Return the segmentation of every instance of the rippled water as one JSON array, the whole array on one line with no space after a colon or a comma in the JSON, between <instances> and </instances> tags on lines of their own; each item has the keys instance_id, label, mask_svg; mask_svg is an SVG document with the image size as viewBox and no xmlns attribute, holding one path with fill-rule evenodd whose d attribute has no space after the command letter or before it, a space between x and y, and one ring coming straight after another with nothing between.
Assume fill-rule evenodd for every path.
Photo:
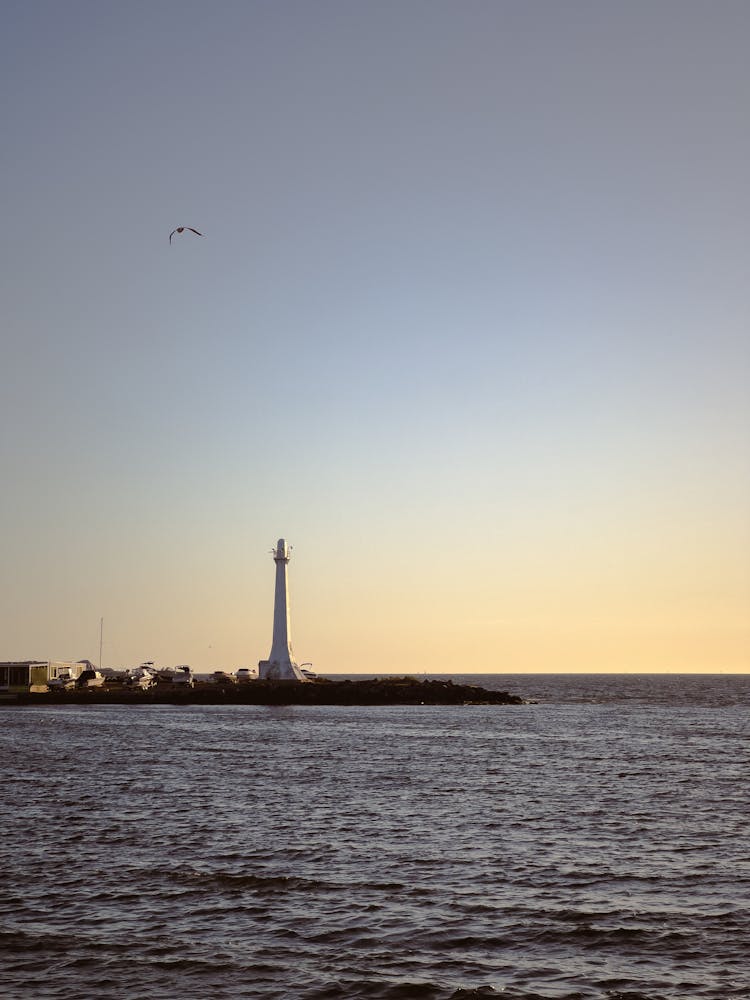
<instances>
[{"instance_id":1,"label":"rippled water","mask_svg":"<svg viewBox=\"0 0 750 1000\"><path fill-rule=\"evenodd\" d=\"M501 676L479 680L541 702L530 706L398 707L0 707L3 822L0 843L0 993L7 998L175 998L385 998L600 998L608 1000L750 999L750 852L748 808L750 677Z\"/></svg>"}]
</instances>

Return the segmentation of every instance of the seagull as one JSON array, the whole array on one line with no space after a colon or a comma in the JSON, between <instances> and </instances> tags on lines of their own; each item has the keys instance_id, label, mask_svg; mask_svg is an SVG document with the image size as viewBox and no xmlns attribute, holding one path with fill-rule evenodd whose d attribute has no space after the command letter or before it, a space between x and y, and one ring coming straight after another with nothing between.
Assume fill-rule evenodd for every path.
<instances>
[{"instance_id":1,"label":"seagull","mask_svg":"<svg viewBox=\"0 0 750 1000\"><path fill-rule=\"evenodd\" d=\"M187 229L192 232L198 236L202 236L204 235L191 227L180 226L171 232L169 238L170 246L172 238L175 233L181 234Z\"/></svg>"}]
</instances>

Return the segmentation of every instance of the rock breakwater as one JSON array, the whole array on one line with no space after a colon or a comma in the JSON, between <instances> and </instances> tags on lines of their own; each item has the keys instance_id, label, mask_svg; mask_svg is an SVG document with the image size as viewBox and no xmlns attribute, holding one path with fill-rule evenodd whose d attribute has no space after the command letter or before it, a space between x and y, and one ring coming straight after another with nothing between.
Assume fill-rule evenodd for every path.
<instances>
[{"instance_id":1,"label":"rock breakwater","mask_svg":"<svg viewBox=\"0 0 750 1000\"><path fill-rule=\"evenodd\" d=\"M223 685L199 683L187 690L182 686L166 685L144 691L116 685L78 690L19 695L16 704L169 704L182 705L199 704L316 705L422 705L481 704L516 705L526 704L523 698L502 691L488 690L478 686L453 683L449 680L423 680L407 677L388 677L362 680L330 680L322 678L310 683L294 683L255 681L241 684Z\"/></svg>"}]
</instances>

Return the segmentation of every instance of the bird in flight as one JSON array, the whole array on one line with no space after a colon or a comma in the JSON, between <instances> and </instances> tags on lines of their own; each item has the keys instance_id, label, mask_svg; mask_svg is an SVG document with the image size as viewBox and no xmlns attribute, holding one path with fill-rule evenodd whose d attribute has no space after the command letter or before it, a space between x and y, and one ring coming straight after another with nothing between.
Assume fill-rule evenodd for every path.
<instances>
[{"instance_id":1,"label":"bird in flight","mask_svg":"<svg viewBox=\"0 0 750 1000\"><path fill-rule=\"evenodd\" d=\"M204 235L191 227L180 226L182 227L178 227L170 233L169 240L171 246L172 237L173 237L175 233L182 234L186 229L192 232L198 236L202 236Z\"/></svg>"}]
</instances>

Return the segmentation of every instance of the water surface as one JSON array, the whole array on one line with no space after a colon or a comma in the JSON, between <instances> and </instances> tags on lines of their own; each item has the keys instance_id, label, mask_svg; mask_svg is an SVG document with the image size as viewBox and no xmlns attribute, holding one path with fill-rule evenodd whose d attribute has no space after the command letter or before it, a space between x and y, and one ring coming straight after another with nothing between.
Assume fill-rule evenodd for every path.
<instances>
[{"instance_id":1,"label":"water surface","mask_svg":"<svg viewBox=\"0 0 750 1000\"><path fill-rule=\"evenodd\" d=\"M91 998L342 998L456 998L662 1000L750 998L750 853L747 792L750 678L734 676L532 675L456 676L540 700L529 706L298 707L204 706L0 708L3 832L0 842L0 938L4 996L10 1000Z\"/></svg>"}]
</instances>

